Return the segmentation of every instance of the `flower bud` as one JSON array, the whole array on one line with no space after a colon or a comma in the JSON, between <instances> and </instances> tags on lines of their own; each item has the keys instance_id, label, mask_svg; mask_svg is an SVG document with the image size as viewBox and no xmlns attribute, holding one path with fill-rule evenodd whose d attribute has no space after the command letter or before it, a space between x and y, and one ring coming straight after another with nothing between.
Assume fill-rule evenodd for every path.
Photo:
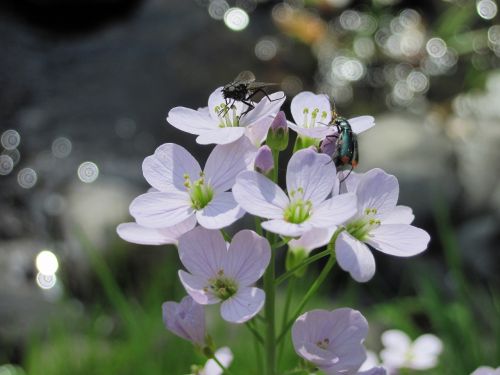
<instances>
[{"instance_id":1,"label":"flower bud","mask_svg":"<svg viewBox=\"0 0 500 375\"><path fill-rule=\"evenodd\" d=\"M255 170L260 173L267 176L274 168L274 162L271 148L266 145L262 145L258 150L255 159Z\"/></svg>"},{"instance_id":2,"label":"flower bud","mask_svg":"<svg viewBox=\"0 0 500 375\"><path fill-rule=\"evenodd\" d=\"M337 142L337 138L336 138L332 135L328 135L321 141L320 148L320 153L322 153L326 154L332 157L334 153L336 148Z\"/></svg>"},{"instance_id":3,"label":"flower bud","mask_svg":"<svg viewBox=\"0 0 500 375\"><path fill-rule=\"evenodd\" d=\"M303 248L294 248L290 247L287 253L285 262L286 270L288 271L299 265L301 263L309 256L308 252ZM293 272L295 277L301 277L305 274L306 268L305 266Z\"/></svg>"},{"instance_id":4,"label":"flower bud","mask_svg":"<svg viewBox=\"0 0 500 375\"><path fill-rule=\"evenodd\" d=\"M287 122L286 117L283 111L279 111L271 124L267 135L267 139L266 143L274 150L282 151L286 149L288 145L288 139L289 139Z\"/></svg>"},{"instance_id":5,"label":"flower bud","mask_svg":"<svg viewBox=\"0 0 500 375\"><path fill-rule=\"evenodd\" d=\"M190 341L201 347L205 347L205 338L206 334L205 325L205 318L204 307L196 303L190 296L185 296L180 303L178 303L172 301L166 302L162 305L163 319L165 325L168 330L180 337Z\"/></svg>"}]
</instances>

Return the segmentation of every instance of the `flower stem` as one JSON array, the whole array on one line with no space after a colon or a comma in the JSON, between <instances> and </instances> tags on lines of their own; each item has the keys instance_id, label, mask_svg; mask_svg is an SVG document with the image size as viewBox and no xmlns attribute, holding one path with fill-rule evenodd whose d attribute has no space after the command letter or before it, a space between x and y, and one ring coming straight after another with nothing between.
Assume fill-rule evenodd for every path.
<instances>
[{"instance_id":1,"label":"flower stem","mask_svg":"<svg viewBox=\"0 0 500 375\"><path fill-rule=\"evenodd\" d=\"M305 260L300 263L286 272L282 274L277 278L276 277L275 285L277 286L290 277L298 270L305 266L314 262L329 255L331 250L327 249L323 251L305 259Z\"/></svg>"},{"instance_id":2,"label":"flower stem","mask_svg":"<svg viewBox=\"0 0 500 375\"><path fill-rule=\"evenodd\" d=\"M291 303L293 296L293 290L294 292L296 278L292 278L288 283L287 287L287 291L284 308L283 312L282 323L282 327L280 328L284 329L287 321L288 321L288 317ZM278 355L278 364L280 364L282 359L284 348L284 342L281 342L279 346Z\"/></svg>"},{"instance_id":3,"label":"flower stem","mask_svg":"<svg viewBox=\"0 0 500 375\"><path fill-rule=\"evenodd\" d=\"M265 343L264 342L262 337L260 334L251 322L252 321L250 321L245 324L245 325L249 330L252 334L257 342L261 344Z\"/></svg>"},{"instance_id":4,"label":"flower stem","mask_svg":"<svg viewBox=\"0 0 500 375\"><path fill-rule=\"evenodd\" d=\"M301 314L302 310L307 303L314 295L317 291L326 278L330 271L336 263L335 250L335 242L338 236L344 229L342 228L336 231L329 242L327 250L330 252L330 256L325 266L318 277L308 290L303 298L295 310L291 319L287 323L285 327L282 331L278 337L276 341L278 343L282 340L297 318Z\"/></svg>"},{"instance_id":5,"label":"flower stem","mask_svg":"<svg viewBox=\"0 0 500 375\"><path fill-rule=\"evenodd\" d=\"M265 305L266 330L265 341L266 362L265 371L266 375L276 375L276 356L275 333L275 257L275 253L272 249L271 254L271 259L268 267L264 275L264 288L266 296Z\"/></svg>"}]
</instances>

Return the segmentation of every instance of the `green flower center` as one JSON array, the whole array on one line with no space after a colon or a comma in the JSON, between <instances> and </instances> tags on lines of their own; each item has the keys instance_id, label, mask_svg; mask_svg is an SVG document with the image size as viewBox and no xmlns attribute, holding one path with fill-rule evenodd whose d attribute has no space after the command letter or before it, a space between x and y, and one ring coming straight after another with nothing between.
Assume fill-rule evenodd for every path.
<instances>
[{"instance_id":1,"label":"green flower center","mask_svg":"<svg viewBox=\"0 0 500 375\"><path fill-rule=\"evenodd\" d=\"M369 232L376 228L380 226L381 222L380 220L376 218L377 212L378 212L376 208L366 208L363 213L362 217L352 221L346 225L346 229L349 234L355 238L361 241L365 241L369 236Z\"/></svg>"},{"instance_id":2,"label":"green flower center","mask_svg":"<svg viewBox=\"0 0 500 375\"><path fill-rule=\"evenodd\" d=\"M214 194L213 190L205 181L203 172L200 172L200 178L192 182L189 175L185 174L183 179L185 180L184 185L187 189L190 195L191 202L193 209L199 210L205 207L212 199Z\"/></svg>"},{"instance_id":3,"label":"green flower center","mask_svg":"<svg viewBox=\"0 0 500 375\"><path fill-rule=\"evenodd\" d=\"M315 108L311 111L307 107L303 109L304 118L303 116L303 128L314 128L316 125L317 118L319 113L319 108ZM327 117L327 113L326 111L322 111L320 119L319 119L321 123L325 124L326 119Z\"/></svg>"},{"instance_id":4,"label":"green flower center","mask_svg":"<svg viewBox=\"0 0 500 375\"><path fill-rule=\"evenodd\" d=\"M238 285L235 280L224 275L224 270L219 270L216 277L209 280L209 288L212 293L223 301L228 299L237 293L238 289Z\"/></svg>"},{"instance_id":5,"label":"green flower center","mask_svg":"<svg viewBox=\"0 0 500 375\"><path fill-rule=\"evenodd\" d=\"M303 189L298 187L297 191L291 191L289 194L292 199L290 204L285 208L284 213L284 220L291 223L298 224L302 223L310 217L312 213L312 202L309 200L303 200Z\"/></svg>"},{"instance_id":6,"label":"green flower center","mask_svg":"<svg viewBox=\"0 0 500 375\"><path fill-rule=\"evenodd\" d=\"M216 114L217 114L219 121L219 128L232 127L239 127L239 122L240 116L238 115L236 110L236 106L233 105L229 108L224 102L214 108Z\"/></svg>"}]
</instances>

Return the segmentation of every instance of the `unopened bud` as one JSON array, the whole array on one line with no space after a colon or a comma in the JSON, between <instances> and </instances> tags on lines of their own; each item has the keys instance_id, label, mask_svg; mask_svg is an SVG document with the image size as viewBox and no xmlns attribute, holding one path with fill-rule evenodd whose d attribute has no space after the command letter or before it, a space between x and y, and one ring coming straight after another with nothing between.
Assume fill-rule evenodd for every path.
<instances>
[{"instance_id":1,"label":"unopened bud","mask_svg":"<svg viewBox=\"0 0 500 375\"><path fill-rule=\"evenodd\" d=\"M272 171L274 167L274 163L272 151L270 147L266 145L262 145L258 150L256 155L255 160L254 166L256 171L264 175L268 175Z\"/></svg>"},{"instance_id":2,"label":"unopened bud","mask_svg":"<svg viewBox=\"0 0 500 375\"><path fill-rule=\"evenodd\" d=\"M266 142L271 148L275 150L282 151L286 149L288 145L288 141L289 137L288 132L288 127L286 117L283 111L279 111L270 126L268 133Z\"/></svg>"},{"instance_id":3,"label":"unopened bud","mask_svg":"<svg viewBox=\"0 0 500 375\"><path fill-rule=\"evenodd\" d=\"M334 154L337 144L337 138L332 135L328 135L321 141L320 148L320 153L323 153L328 155L331 156Z\"/></svg>"},{"instance_id":4,"label":"unopened bud","mask_svg":"<svg viewBox=\"0 0 500 375\"><path fill-rule=\"evenodd\" d=\"M290 247L287 253L285 262L286 270L288 271L294 268L304 261L308 257L308 253L302 248L292 248ZM304 276L306 270L305 266L297 270L292 274L296 277L300 277Z\"/></svg>"}]
</instances>

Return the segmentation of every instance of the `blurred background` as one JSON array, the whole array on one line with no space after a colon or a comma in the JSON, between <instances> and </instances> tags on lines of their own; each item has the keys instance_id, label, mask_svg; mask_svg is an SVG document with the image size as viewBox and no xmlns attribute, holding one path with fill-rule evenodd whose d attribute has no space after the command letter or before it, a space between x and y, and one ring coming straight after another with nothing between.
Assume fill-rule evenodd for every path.
<instances>
[{"instance_id":1,"label":"blurred background","mask_svg":"<svg viewBox=\"0 0 500 375\"><path fill-rule=\"evenodd\" d=\"M185 294L175 274L180 264L174 247L143 247L123 242L115 233L116 224L129 220L128 204L148 187L140 170L142 160L164 142L180 143L203 161L212 147L196 145L193 137L166 124L166 114L173 106L203 107L214 88L231 81L241 70L252 70L260 81L277 82L289 97L284 107L288 115L290 99L302 89L326 93L335 98L339 112L348 118L369 113L376 118L377 126L360 137L360 172L378 166L397 176L401 186L400 203L414 207L417 225L432 233L430 248L421 256L403 260L376 253L377 274L369 284L356 284L337 269L308 308L349 306L360 310L370 319L369 349L379 351L382 330L400 328L414 338L423 333L434 333L445 342L439 366L422 374L468 374L480 365L500 366L500 224L500 28L497 0L376 0L368 1L346 0L185 0L3 0L0 4L0 375L132 374L188 374L191 364L202 364L204 360L190 349L190 345L165 331L161 319L161 302L179 299ZM230 345L236 356L232 369L237 374L248 374L254 363L250 337L244 328L222 324L215 309L209 308L209 327L219 346ZM294 366L297 360L288 341L283 364ZM305 290L320 264L316 264L301 284Z\"/></svg>"}]
</instances>

